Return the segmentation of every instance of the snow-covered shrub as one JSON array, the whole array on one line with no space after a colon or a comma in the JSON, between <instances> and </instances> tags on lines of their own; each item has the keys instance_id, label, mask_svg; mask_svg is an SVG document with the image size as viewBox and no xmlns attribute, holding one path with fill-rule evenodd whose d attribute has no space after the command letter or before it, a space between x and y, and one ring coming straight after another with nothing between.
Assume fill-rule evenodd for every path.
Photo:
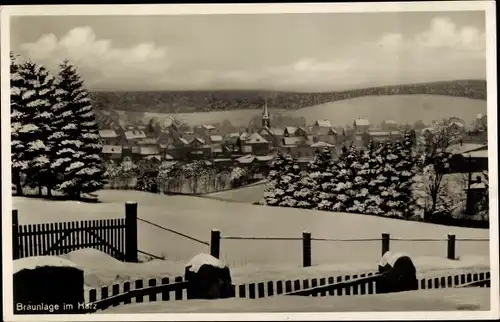
<instances>
[{"instance_id":1,"label":"snow-covered shrub","mask_svg":"<svg viewBox=\"0 0 500 322\"><path fill-rule=\"evenodd\" d=\"M232 169L230 176L230 178L231 186L234 188L239 187L243 185L247 182L248 176L248 172L247 170L237 166Z\"/></svg>"},{"instance_id":2,"label":"snow-covered shrub","mask_svg":"<svg viewBox=\"0 0 500 322\"><path fill-rule=\"evenodd\" d=\"M135 188L137 190L148 192L157 193L158 191L158 181L157 181L159 170L159 165L152 163L144 163L139 167L139 171Z\"/></svg>"}]
</instances>

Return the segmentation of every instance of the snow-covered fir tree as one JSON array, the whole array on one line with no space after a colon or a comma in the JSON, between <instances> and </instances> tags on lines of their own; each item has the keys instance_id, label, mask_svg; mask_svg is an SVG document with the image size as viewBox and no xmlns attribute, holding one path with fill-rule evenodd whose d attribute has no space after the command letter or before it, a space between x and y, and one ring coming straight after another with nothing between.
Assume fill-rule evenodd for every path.
<instances>
[{"instance_id":1,"label":"snow-covered fir tree","mask_svg":"<svg viewBox=\"0 0 500 322\"><path fill-rule=\"evenodd\" d=\"M317 152L313 161L308 165L309 176L314 182L316 185L314 192L313 202L316 204L315 208L322 210L331 210L333 200L334 200L333 188L335 184L335 178L334 173L336 166L332 158L331 149L325 148L322 150Z\"/></svg>"},{"instance_id":2,"label":"snow-covered fir tree","mask_svg":"<svg viewBox=\"0 0 500 322\"><path fill-rule=\"evenodd\" d=\"M268 176L269 181L267 185L266 190L264 194L264 203L271 206L279 206L281 203L285 195L285 191L287 188L287 184L283 181L283 177L285 173L285 170L291 159L279 152L276 157L273 161L270 166L270 170Z\"/></svg>"},{"instance_id":3,"label":"snow-covered fir tree","mask_svg":"<svg viewBox=\"0 0 500 322\"><path fill-rule=\"evenodd\" d=\"M61 174L57 187L66 194L74 198L79 198L82 193L89 193L100 189L104 183L104 169L100 155L102 148L98 127L87 92L81 79L74 66L66 60L61 64L58 84L60 101L57 107L59 120L67 120L63 126L64 138L58 138L63 145L59 146L54 167Z\"/></svg>"},{"instance_id":4,"label":"snow-covered fir tree","mask_svg":"<svg viewBox=\"0 0 500 322\"><path fill-rule=\"evenodd\" d=\"M285 189L285 194L282 201L278 206L291 207L297 207L306 208L310 207L310 203L307 198L312 198L312 191L301 192L302 187L301 186L302 175L298 161L290 156L287 156L287 162L284 168L284 174L281 180L283 182ZM304 184L307 185L307 180L306 178Z\"/></svg>"},{"instance_id":5,"label":"snow-covered fir tree","mask_svg":"<svg viewBox=\"0 0 500 322\"><path fill-rule=\"evenodd\" d=\"M17 111L24 114L24 119L26 123L22 124L22 128L17 130L18 139L24 143L23 159L27 162L27 167L24 171L26 175L26 181L27 185L34 188L38 188L38 193L41 197L43 189L51 179L50 166L50 152L49 137L52 133L51 122L53 116L51 109L51 97L54 90L53 83L53 78L44 67L36 64L29 60L24 63L18 71L20 76L23 79L24 87L21 94L22 103L17 106Z\"/></svg>"},{"instance_id":6,"label":"snow-covered fir tree","mask_svg":"<svg viewBox=\"0 0 500 322\"><path fill-rule=\"evenodd\" d=\"M26 110L23 98L23 94L26 89L26 85L22 76L21 75L21 67L18 56L11 52L10 55L10 90L11 126L11 147L12 169L12 179L18 195L23 195L23 191L21 181L21 176L25 173L28 168L28 159L24 152L27 148L28 141L25 139L29 136L30 128L34 128L34 125L30 125L32 121L29 114Z\"/></svg>"},{"instance_id":7,"label":"snow-covered fir tree","mask_svg":"<svg viewBox=\"0 0 500 322\"><path fill-rule=\"evenodd\" d=\"M354 182L357 172L360 169L359 154L356 147L353 143L349 148L343 148L342 153L337 164L338 168L335 174L336 180L337 181L333 189L335 196L335 202L332 208L335 211L346 211L354 205L355 197L357 193L355 189Z\"/></svg>"},{"instance_id":8,"label":"snow-covered fir tree","mask_svg":"<svg viewBox=\"0 0 500 322\"><path fill-rule=\"evenodd\" d=\"M413 196L413 191L414 181L417 171L416 155L414 149L414 140L411 132L406 132L402 144L396 146L397 151L396 151L399 157L395 165L395 169L399 178L396 189L399 194L398 200L399 202L397 206L397 212L402 214L406 218L412 217L417 207L416 201Z\"/></svg>"},{"instance_id":9,"label":"snow-covered fir tree","mask_svg":"<svg viewBox=\"0 0 500 322\"><path fill-rule=\"evenodd\" d=\"M391 167L387 165L389 164L388 156L392 150L392 142L388 141L380 144L375 148L371 162L371 175L374 177L367 183L370 190L370 194L367 201L366 212L370 214L384 215L388 212L387 201L387 191L390 185L390 177L392 176Z\"/></svg>"},{"instance_id":10,"label":"snow-covered fir tree","mask_svg":"<svg viewBox=\"0 0 500 322\"><path fill-rule=\"evenodd\" d=\"M378 194L378 185L376 180L379 164L376 153L377 149L376 143L370 140L364 150L360 154L360 161L361 165L357 174L357 178L355 181L355 185L357 189L356 201L356 210L361 213L375 214L379 213L380 208L378 202L380 200Z\"/></svg>"}]
</instances>

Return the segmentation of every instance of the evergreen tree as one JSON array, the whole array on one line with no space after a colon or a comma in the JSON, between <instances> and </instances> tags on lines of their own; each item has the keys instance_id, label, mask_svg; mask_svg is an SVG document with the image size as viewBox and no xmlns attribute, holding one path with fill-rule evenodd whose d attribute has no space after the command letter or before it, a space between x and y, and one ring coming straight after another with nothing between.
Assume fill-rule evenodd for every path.
<instances>
[{"instance_id":1,"label":"evergreen tree","mask_svg":"<svg viewBox=\"0 0 500 322\"><path fill-rule=\"evenodd\" d=\"M313 202L316 204L316 208L322 210L330 210L333 204L332 205L333 194L332 189L334 185L334 175L333 171L335 167L332 157L331 150L325 147L322 151L317 152L314 160L309 164L309 177L315 182L316 188L314 192Z\"/></svg>"},{"instance_id":2,"label":"evergreen tree","mask_svg":"<svg viewBox=\"0 0 500 322\"><path fill-rule=\"evenodd\" d=\"M353 183L353 189L356 193L354 196L354 203L348 211L363 213L367 213L369 212L368 208L374 204L370 197L375 191L375 186L373 182L375 178L376 164L374 153L375 149L375 145L373 141L369 140L365 149L362 150L359 155L359 162L360 164Z\"/></svg>"},{"instance_id":3,"label":"evergreen tree","mask_svg":"<svg viewBox=\"0 0 500 322\"><path fill-rule=\"evenodd\" d=\"M284 168L284 174L281 180L285 189L285 193L282 201L278 206L291 207L298 207L300 202L303 201L300 205L302 207L308 207L311 202L307 202L307 195L303 197L300 193L300 182L302 178L301 173L300 167L297 160L289 156L286 156L287 162ZM309 193L309 197L312 198L312 193Z\"/></svg>"},{"instance_id":4,"label":"evergreen tree","mask_svg":"<svg viewBox=\"0 0 500 322\"><path fill-rule=\"evenodd\" d=\"M270 170L268 176L269 183L264 194L264 200L265 204L273 206L278 206L282 201L285 195L285 191L287 188L287 184L282 180L285 173L285 168L289 162L289 158L285 157L282 153L278 153L276 157L273 161L270 166Z\"/></svg>"},{"instance_id":5,"label":"evergreen tree","mask_svg":"<svg viewBox=\"0 0 500 322\"><path fill-rule=\"evenodd\" d=\"M26 138L29 137L30 128L35 127L31 125L30 114L27 113L23 99L23 95L26 90L24 81L21 75L21 66L18 60L18 56L11 52L10 55L10 97L11 119L11 147L12 169L12 179L18 195L23 195L23 191L21 181L21 176L28 168L28 160L24 152L26 151L28 142Z\"/></svg>"},{"instance_id":6,"label":"evergreen tree","mask_svg":"<svg viewBox=\"0 0 500 322\"><path fill-rule=\"evenodd\" d=\"M50 162L49 155L50 151L49 140L52 131L51 124L52 117L51 106L51 96L54 90L53 83L53 78L44 67L37 65L30 61L24 63L19 71L25 86L22 95L22 107L17 106L24 114L24 119L29 120L18 134L24 131L24 133L18 137L25 145L23 156L24 160L28 162L26 170L27 182L29 186L38 188L38 194L42 196L42 189L46 184L50 177Z\"/></svg>"},{"instance_id":7,"label":"evergreen tree","mask_svg":"<svg viewBox=\"0 0 500 322\"><path fill-rule=\"evenodd\" d=\"M370 190L370 194L367 200L366 213L380 215L385 215L387 211L386 203L387 201L385 197L387 190L390 184L387 171L391 169L385 167L388 161L387 158L392 144L389 140L380 144L375 148L371 164L371 173L372 179L367 183Z\"/></svg>"},{"instance_id":8,"label":"evergreen tree","mask_svg":"<svg viewBox=\"0 0 500 322\"><path fill-rule=\"evenodd\" d=\"M55 167L66 171L57 173L63 173L58 188L73 198L79 198L82 193L89 193L100 189L104 183L104 169L100 155L102 148L98 127L87 92L84 87L83 83L74 66L66 60L60 67L59 80L58 88L61 88L60 97L61 105L57 105L59 109L64 112L60 114L69 118L70 123L63 126L67 140L63 140L64 146L59 149L57 162Z\"/></svg>"},{"instance_id":9,"label":"evergreen tree","mask_svg":"<svg viewBox=\"0 0 500 322\"><path fill-rule=\"evenodd\" d=\"M395 169L399 177L396 189L399 194L398 199L399 202L397 208L397 213L407 218L411 217L414 213L416 209L416 201L413 197L413 187L414 181L417 171L416 154L414 150L414 139L411 132L406 132L405 134L403 143L397 146L396 146L399 157L398 161L395 166Z\"/></svg>"},{"instance_id":10,"label":"evergreen tree","mask_svg":"<svg viewBox=\"0 0 500 322\"><path fill-rule=\"evenodd\" d=\"M332 207L332 210L337 211L348 211L346 210L354 205L354 196L356 195L356 191L353 182L361 164L359 162L359 154L354 143L349 149L345 147L342 148L342 153L337 164L338 168L334 175L336 182L333 188L335 196L335 201Z\"/></svg>"}]
</instances>

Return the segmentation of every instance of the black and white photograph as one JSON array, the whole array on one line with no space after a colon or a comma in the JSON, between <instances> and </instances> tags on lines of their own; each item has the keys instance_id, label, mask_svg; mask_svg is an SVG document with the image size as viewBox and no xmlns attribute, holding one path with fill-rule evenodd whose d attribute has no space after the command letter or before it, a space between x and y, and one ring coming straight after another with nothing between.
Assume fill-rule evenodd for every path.
<instances>
[{"instance_id":1,"label":"black and white photograph","mask_svg":"<svg viewBox=\"0 0 500 322\"><path fill-rule=\"evenodd\" d=\"M62 320L277 320L470 319L499 318L496 37L495 4L491 1L298 4L19 6L1 6L2 196L4 319L11 321Z\"/></svg>"}]
</instances>

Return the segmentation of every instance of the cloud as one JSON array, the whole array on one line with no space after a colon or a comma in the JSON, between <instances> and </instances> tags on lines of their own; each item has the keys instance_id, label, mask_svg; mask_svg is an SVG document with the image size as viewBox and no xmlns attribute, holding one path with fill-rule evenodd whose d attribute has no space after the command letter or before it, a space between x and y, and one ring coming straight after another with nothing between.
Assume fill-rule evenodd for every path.
<instances>
[{"instance_id":1,"label":"cloud","mask_svg":"<svg viewBox=\"0 0 500 322\"><path fill-rule=\"evenodd\" d=\"M151 43L141 43L131 47L123 48L116 47L110 39L98 39L90 26L74 28L59 39L53 34L42 35L38 40L32 43L25 43L20 48L25 52L35 61L43 64L50 68L55 68L66 58L76 65L82 75L90 86L99 86L104 83L118 83L139 82L164 72L168 69L167 49Z\"/></svg>"},{"instance_id":2,"label":"cloud","mask_svg":"<svg viewBox=\"0 0 500 322\"><path fill-rule=\"evenodd\" d=\"M314 57L314 50L306 57L290 52L283 52L284 63L261 63L266 56L240 53L243 66L221 63L220 52L209 56L204 50L207 45L206 39L193 39L189 44L188 49L171 45L167 48L153 43L140 43L124 48L117 47L110 39L99 39L90 27L79 27L71 30L59 39L53 34L44 35L32 43L25 43L21 48L35 61L54 67L66 57L76 64L89 87L101 89L118 89L141 90L220 88L249 89L312 90L322 91L356 87L453 79L486 78L486 39L484 31L471 26L460 26L447 17L435 17L424 30L413 35L395 31L380 36L364 43L353 43L347 47L333 45L325 50L322 57ZM227 42L227 48L217 48L227 53L234 48ZM325 51L332 54L325 57ZM284 43L283 50L288 47Z\"/></svg>"},{"instance_id":3,"label":"cloud","mask_svg":"<svg viewBox=\"0 0 500 322\"><path fill-rule=\"evenodd\" d=\"M458 28L449 18L443 17L433 19L429 30L417 36L415 40L417 46L431 48L452 49L462 51L481 52L485 51L486 42L485 33L480 31L476 28L468 26Z\"/></svg>"}]
</instances>

